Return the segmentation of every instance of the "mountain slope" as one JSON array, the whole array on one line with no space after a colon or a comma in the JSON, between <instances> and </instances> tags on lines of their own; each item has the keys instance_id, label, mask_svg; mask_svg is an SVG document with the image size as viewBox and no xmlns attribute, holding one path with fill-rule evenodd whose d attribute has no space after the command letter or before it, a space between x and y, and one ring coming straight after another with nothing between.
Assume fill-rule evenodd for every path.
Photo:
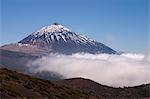
<instances>
[{"instance_id":1,"label":"mountain slope","mask_svg":"<svg viewBox=\"0 0 150 99\"><path fill-rule=\"evenodd\" d=\"M115 88L103 85L100 84L88 79L78 78L71 78L73 79L69 79L57 81L54 82L58 85L61 85L62 87L62 85L72 88L76 90L79 90L84 92L93 94L104 98L115 99L144 99L142 98L147 99L149 99L150 97L150 84L143 85L132 87L119 88Z\"/></svg>"},{"instance_id":2,"label":"mountain slope","mask_svg":"<svg viewBox=\"0 0 150 99\"><path fill-rule=\"evenodd\" d=\"M18 52L16 52L5 50L0 49L0 66L5 66L5 68L10 68L8 69L16 70L22 72L26 71L28 68L26 65L27 65L27 62L32 61L33 61L38 58L37 56L33 56L29 54Z\"/></svg>"},{"instance_id":3,"label":"mountain slope","mask_svg":"<svg viewBox=\"0 0 150 99\"><path fill-rule=\"evenodd\" d=\"M149 99L150 97L150 84L147 84L133 87L117 88L110 87L103 85L97 83L91 80L82 78L75 78L57 81L50 82L50 81L37 78L29 76L24 74L18 73L14 71L9 70L5 68L1 68L0 71L0 77L1 81L0 88L0 95L2 99L9 98L9 99L13 98L30 98L35 99L39 98L49 99Z\"/></svg>"},{"instance_id":4,"label":"mountain slope","mask_svg":"<svg viewBox=\"0 0 150 99\"><path fill-rule=\"evenodd\" d=\"M11 51L5 50L0 49L0 67L6 68L20 72L24 73L37 77L44 79L53 80L57 80L63 78L65 78L61 76L61 75L52 71L47 71L37 72L35 73L31 71L30 70L29 62L36 60L38 57L39 59L39 56L31 55L26 53L18 52Z\"/></svg>"},{"instance_id":5,"label":"mountain slope","mask_svg":"<svg viewBox=\"0 0 150 99\"><path fill-rule=\"evenodd\" d=\"M53 23L52 25L43 27L40 29L34 32L22 40L15 44L7 45L0 47L3 49L5 49L15 51L20 51L33 54L34 52L34 54L39 52L40 54L43 53L43 54L48 53L55 53L68 54L79 53L83 52L86 53L90 53L94 54L101 53L116 54L117 52L103 44L95 41L84 36L83 36L71 31L71 30L57 23Z\"/></svg>"},{"instance_id":6,"label":"mountain slope","mask_svg":"<svg viewBox=\"0 0 150 99\"><path fill-rule=\"evenodd\" d=\"M79 91L66 87L62 86L58 86L54 84L49 81L36 78L13 71L2 68L0 70L0 77L1 81L0 88L0 95L2 99L16 99L20 98L37 99L93 99L89 97L96 97Z\"/></svg>"}]
</instances>

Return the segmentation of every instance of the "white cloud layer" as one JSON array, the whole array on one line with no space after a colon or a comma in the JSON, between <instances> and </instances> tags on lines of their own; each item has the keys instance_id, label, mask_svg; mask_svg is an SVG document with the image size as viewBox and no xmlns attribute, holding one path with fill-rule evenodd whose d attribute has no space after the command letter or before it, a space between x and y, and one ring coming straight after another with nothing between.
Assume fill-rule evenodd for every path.
<instances>
[{"instance_id":1,"label":"white cloud layer","mask_svg":"<svg viewBox=\"0 0 150 99\"><path fill-rule=\"evenodd\" d=\"M79 54L68 55L50 54L49 56L45 56L39 59L38 59L30 64L31 67L34 67L34 72L39 71L53 71L58 73L68 78L81 77L87 78L95 81L100 83L101 84L112 86L121 86L119 87L126 86L133 86L141 84L150 83L150 59L149 55L139 54L135 54L129 53L120 55L100 54L95 55L91 54L77 53Z\"/></svg>"}]
</instances>

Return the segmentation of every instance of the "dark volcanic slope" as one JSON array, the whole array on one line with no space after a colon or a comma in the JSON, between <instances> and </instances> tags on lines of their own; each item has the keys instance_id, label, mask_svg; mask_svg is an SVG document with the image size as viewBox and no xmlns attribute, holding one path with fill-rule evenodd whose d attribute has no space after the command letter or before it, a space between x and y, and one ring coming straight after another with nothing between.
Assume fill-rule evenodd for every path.
<instances>
[{"instance_id":1,"label":"dark volcanic slope","mask_svg":"<svg viewBox=\"0 0 150 99\"><path fill-rule=\"evenodd\" d=\"M91 93L101 97L108 98L113 99L111 98L119 99L123 98L127 99L140 98L140 99L142 98L146 99L150 99L150 84L142 85L133 87L117 88L110 87L102 85L93 81L88 79L78 78L72 78L74 79L70 79L58 81L54 82L59 85L62 85L73 88L77 90L79 90L85 92Z\"/></svg>"},{"instance_id":2,"label":"dark volcanic slope","mask_svg":"<svg viewBox=\"0 0 150 99\"><path fill-rule=\"evenodd\" d=\"M49 81L36 78L19 73L18 73L14 71L8 70L3 68L3 70L1 67L0 72L0 77L1 81L0 88L0 93L1 99L23 98L34 99L93 99L97 98L95 96L91 96L85 93L69 88L68 88L64 86L59 86L54 84Z\"/></svg>"},{"instance_id":3,"label":"dark volcanic slope","mask_svg":"<svg viewBox=\"0 0 150 99\"><path fill-rule=\"evenodd\" d=\"M22 72L27 70L27 66L26 66L28 62L28 61L32 61L38 58L37 56L32 56L32 55L20 52L15 52L6 50L0 49L0 66L5 66L5 68L9 68L13 70L22 71Z\"/></svg>"},{"instance_id":4,"label":"dark volcanic slope","mask_svg":"<svg viewBox=\"0 0 150 99\"><path fill-rule=\"evenodd\" d=\"M57 73L50 71L52 72L48 71L45 71L34 73L31 71L30 70L29 66L27 66L30 61L33 61L39 57L40 56L37 56L33 55L35 56L26 53L18 52L11 51L5 50L0 49L0 67L6 68L17 71L29 74L43 79L53 80L57 80L63 78L62 76Z\"/></svg>"}]
</instances>

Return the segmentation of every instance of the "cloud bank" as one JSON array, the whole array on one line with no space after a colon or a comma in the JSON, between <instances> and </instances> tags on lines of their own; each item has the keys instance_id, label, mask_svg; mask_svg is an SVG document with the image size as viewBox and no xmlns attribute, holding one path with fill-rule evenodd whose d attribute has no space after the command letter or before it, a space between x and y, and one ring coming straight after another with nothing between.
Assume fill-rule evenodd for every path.
<instances>
[{"instance_id":1,"label":"cloud bank","mask_svg":"<svg viewBox=\"0 0 150 99\"><path fill-rule=\"evenodd\" d=\"M46 71L53 71L58 73L66 77L67 78L82 77L90 79L105 85L114 86L118 87L119 85L120 87L127 86L133 86L141 84L150 83L150 59L149 55L139 54L135 54L129 53L120 55L100 54L94 55L92 54L79 53L71 55L70 55L50 54L49 56L45 56L30 63L31 69L35 71L33 72Z\"/></svg>"}]
</instances>

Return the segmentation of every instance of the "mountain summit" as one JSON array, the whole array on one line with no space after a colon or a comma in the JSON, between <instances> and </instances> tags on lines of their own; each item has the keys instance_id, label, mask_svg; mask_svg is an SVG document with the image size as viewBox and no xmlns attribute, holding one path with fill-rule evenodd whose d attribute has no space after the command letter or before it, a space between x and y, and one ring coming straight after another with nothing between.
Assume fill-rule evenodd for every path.
<instances>
[{"instance_id":1,"label":"mountain summit","mask_svg":"<svg viewBox=\"0 0 150 99\"><path fill-rule=\"evenodd\" d=\"M53 23L52 25L43 27L39 30L35 32L35 34L39 34L48 33L63 33L71 31L67 28L63 26L58 23Z\"/></svg>"},{"instance_id":2,"label":"mountain summit","mask_svg":"<svg viewBox=\"0 0 150 99\"><path fill-rule=\"evenodd\" d=\"M19 51L25 52L36 53L38 54L38 52L43 53L54 53L67 54L80 53L84 52L85 53L90 53L94 54L103 53L112 54L116 54L117 52L109 47L103 44L88 38L84 36L71 31L71 30L62 25L58 23L53 23L53 24L46 26L45 26L38 30L34 32L22 40L15 44L15 49L13 44L9 45L3 46L4 49L8 49L8 48L12 50L14 49L18 51L18 49L19 47ZM28 50L28 51L26 50L27 48ZM31 48L32 50L32 51L30 50ZM18 48L16 48L17 46ZM22 48L23 47L25 48Z\"/></svg>"}]
</instances>

